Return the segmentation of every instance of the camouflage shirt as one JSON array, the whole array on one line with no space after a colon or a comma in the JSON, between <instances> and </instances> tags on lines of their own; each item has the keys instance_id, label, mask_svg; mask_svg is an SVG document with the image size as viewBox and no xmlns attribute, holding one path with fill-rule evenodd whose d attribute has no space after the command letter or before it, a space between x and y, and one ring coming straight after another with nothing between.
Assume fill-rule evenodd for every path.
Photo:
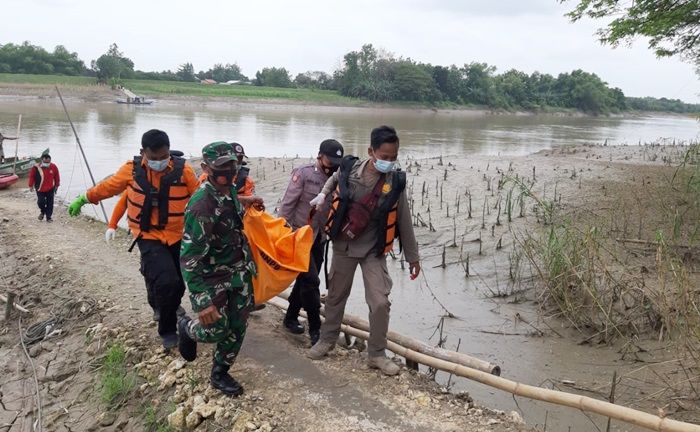
<instances>
[{"instance_id":1,"label":"camouflage shirt","mask_svg":"<svg viewBox=\"0 0 700 432\"><path fill-rule=\"evenodd\" d=\"M244 291L239 293L245 296L252 296L251 285L245 283L256 271L243 230L242 214L244 210L236 197L235 187L231 187L231 196L226 196L221 194L206 180L190 199L185 212L184 221L184 231L181 247L180 261L183 277L191 296L193 308L198 311L214 304L221 308L225 302L227 290Z\"/></svg>"}]
</instances>

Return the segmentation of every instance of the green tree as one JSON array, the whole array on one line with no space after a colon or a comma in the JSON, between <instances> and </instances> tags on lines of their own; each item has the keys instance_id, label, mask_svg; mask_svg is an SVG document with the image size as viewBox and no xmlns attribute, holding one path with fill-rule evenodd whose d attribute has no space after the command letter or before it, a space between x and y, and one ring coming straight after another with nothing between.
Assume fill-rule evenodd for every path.
<instances>
[{"instance_id":1,"label":"green tree","mask_svg":"<svg viewBox=\"0 0 700 432\"><path fill-rule=\"evenodd\" d=\"M196 81L196 79L193 64L188 62L181 65L180 66L176 74L179 79L186 82L192 82Z\"/></svg>"},{"instance_id":2,"label":"green tree","mask_svg":"<svg viewBox=\"0 0 700 432\"><path fill-rule=\"evenodd\" d=\"M288 87L293 87L293 84L289 75L289 73L285 68L281 67L281 68L272 67L270 68L264 68L256 73L255 85L258 86L281 87L287 88Z\"/></svg>"},{"instance_id":3,"label":"green tree","mask_svg":"<svg viewBox=\"0 0 700 432\"><path fill-rule=\"evenodd\" d=\"M497 102L496 90L493 76L496 70L496 68L485 63L472 62L461 69L464 77L460 91L462 98L465 102L470 103L495 107L498 105Z\"/></svg>"},{"instance_id":4,"label":"green tree","mask_svg":"<svg viewBox=\"0 0 700 432\"><path fill-rule=\"evenodd\" d=\"M394 76L394 82L396 89L397 99L409 101L432 102L437 101L441 99L441 95L436 85L430 72L423 67L410 61L400 61L395 65ZM434 70L431 66L429 70Z\"/></svg>"},{"instance_id":5,"label":"green tree","mask_svg":"<svg viewBox=\"0 0 700 432\"><path fill-rule=\"evenodd\" d=\"M8 73L45 74L78 75L85 71L85 64L78 58L76 53L71 53L64 47L60 45L55 48L53 53L47 52L44 48L33 45L26 40L22 45L16 45L11 43L0 45L0 71Z\"/></svg>"},{"instance_id":6,"label":"green tree","mask_svg":"<svg viewBox=\"0 0 700 432\"><path fill-rule=\"evenodd\" d=\"M333 88L333 78L325 72L321 71L309 71L297 74L294 80L294 84L298 87L328 90Z\"/></svg>"},{"instance_id":7,"label":"green tree","mask_svg":"<svg viewBox=\"0 0 700 432\"><path fill-rule=\"evenodd\" d=\"M113 43L109 48L107 52L91 63L92 68L95 72L99 82L105 82L110 79L114 79L118 80L124 78L131 78L134 73L134 63L129 58L125 57L121 51L119 51L117 44Z\"/></svg>"},{"instance_id":8,"label":"green tree","mask_svg":"<svg viewBox=\"0 0 700 432\"><path fill-rule=\"evenodd\" d=\"M579 3L568 15L574 23L584 17L608 19L614 18L608 25L597 32L601 42L615 46L623 42L629 43L640 36L649 38L649 48L655 51L656 55L661 57L678 55L682 58L700 66L700 0L640 0L624 2L617 0L575 0ZM559 0L563 3L572 0Z\"/></svg>"},{"instance_id":9,"label":"green tree","mask_svg":"<svg viewBox=\"0 0 700 432\"><path fill-rule=\"evenodd\" d=\"M242 74L241 69L236 63L230 64L224 64L218 63L206 72L199 74L199 78L203 78L212 79L218 82L225 82L233 80L248 81L248 78Z\"/></svg>"}]
</instances>

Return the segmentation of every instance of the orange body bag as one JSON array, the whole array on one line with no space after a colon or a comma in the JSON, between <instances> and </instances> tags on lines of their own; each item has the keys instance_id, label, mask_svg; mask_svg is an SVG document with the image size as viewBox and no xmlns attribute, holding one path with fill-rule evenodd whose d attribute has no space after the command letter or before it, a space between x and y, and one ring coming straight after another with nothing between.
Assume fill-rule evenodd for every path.
<instances>
[{"instance_id":1,"label":"orange body bag","mask_svg":"<svg viewBox=\"0 0 700 432\"><path fill-rule=\"evenodd\" d=\"M248 240L253 258L257 268L257 274L253 279L254 298L256 304L261 304L285 290L295 280L299 273L308 271L310 252L313 242L313 229L307 225L295 230L288 226L284 218L277 218L265 212L251 207L246 212L243 219L244 227L243 231Z\"/></svg>"}]
</instances>

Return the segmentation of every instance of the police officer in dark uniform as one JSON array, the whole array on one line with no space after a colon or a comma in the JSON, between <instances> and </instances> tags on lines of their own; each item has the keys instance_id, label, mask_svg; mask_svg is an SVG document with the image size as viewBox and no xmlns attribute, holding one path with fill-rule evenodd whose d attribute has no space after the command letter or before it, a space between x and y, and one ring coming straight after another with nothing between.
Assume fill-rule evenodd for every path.
<instances>
[{"instance_id":1,"label":"police officer in dark uniform","mask_svg":"<svg viewBox=\"0 0 700 432\"><path fill-rule=\"evenodd\" d=\"M344 154L343 146L337 141L333 139L326 139L320 145L317 160L313 163L295 168L280 206L278 215L285 218L290 225L295 229L310 223L314 232L314 242L311 250L309 268L308 272L300 274L297 278L289 298L289 307L283 322L285 326L291 333L300 334L304 332L304 328L298 321L298 317L301 307L305 309L308 318L309 334L313 346L318 341L320 329L320 281L319 274L323 261L323 251L326 238L323 228L328 216L330 197L312 217L310 201L317 196L330 176L336 171Z\"/></svg>"}]
</instances>

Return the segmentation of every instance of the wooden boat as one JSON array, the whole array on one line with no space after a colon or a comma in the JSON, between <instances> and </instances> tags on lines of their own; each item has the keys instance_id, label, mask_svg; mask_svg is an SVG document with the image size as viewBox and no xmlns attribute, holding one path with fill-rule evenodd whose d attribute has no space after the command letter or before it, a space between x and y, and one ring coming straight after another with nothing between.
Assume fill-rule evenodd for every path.
<instances>
[{"instance_id":1,"label":"wooden boat","mask_svg":"<svg viewBox=\"0 0 700 432\"><path fill-rule=\"evenodd\" d=\"M5 158L4 162L0 166L0 175L5 174L15 174L21 177L28 174L34 164L38 162L41 156L28 156L30 157L18 158L16 162L14 157ZM42 153L43 154L48 153L50 149L46 148Z\"/></svg>"},{"instance_id":2,"label":"wooden boat","mask_svg":"<svg viewBox=\"0 0 700 432\"><path fill-rule=\"evenodd\" d=\"M116 102L120 104L143 105L149 105L153 103L153 101L147 101L142 98L128 98L125 100L117 100Z\"/></svg>"},{"instance_id":3,"label":"wooden boat","mask_svg":"<svg viewBox=\"0 0 700 432\"><path fill-rule=\"evenodd\" d=\"M19 180L19 177L15 174L4 174L0 175L0 190L8 188L14 184Z\"/></svg>"}]
</instances>

